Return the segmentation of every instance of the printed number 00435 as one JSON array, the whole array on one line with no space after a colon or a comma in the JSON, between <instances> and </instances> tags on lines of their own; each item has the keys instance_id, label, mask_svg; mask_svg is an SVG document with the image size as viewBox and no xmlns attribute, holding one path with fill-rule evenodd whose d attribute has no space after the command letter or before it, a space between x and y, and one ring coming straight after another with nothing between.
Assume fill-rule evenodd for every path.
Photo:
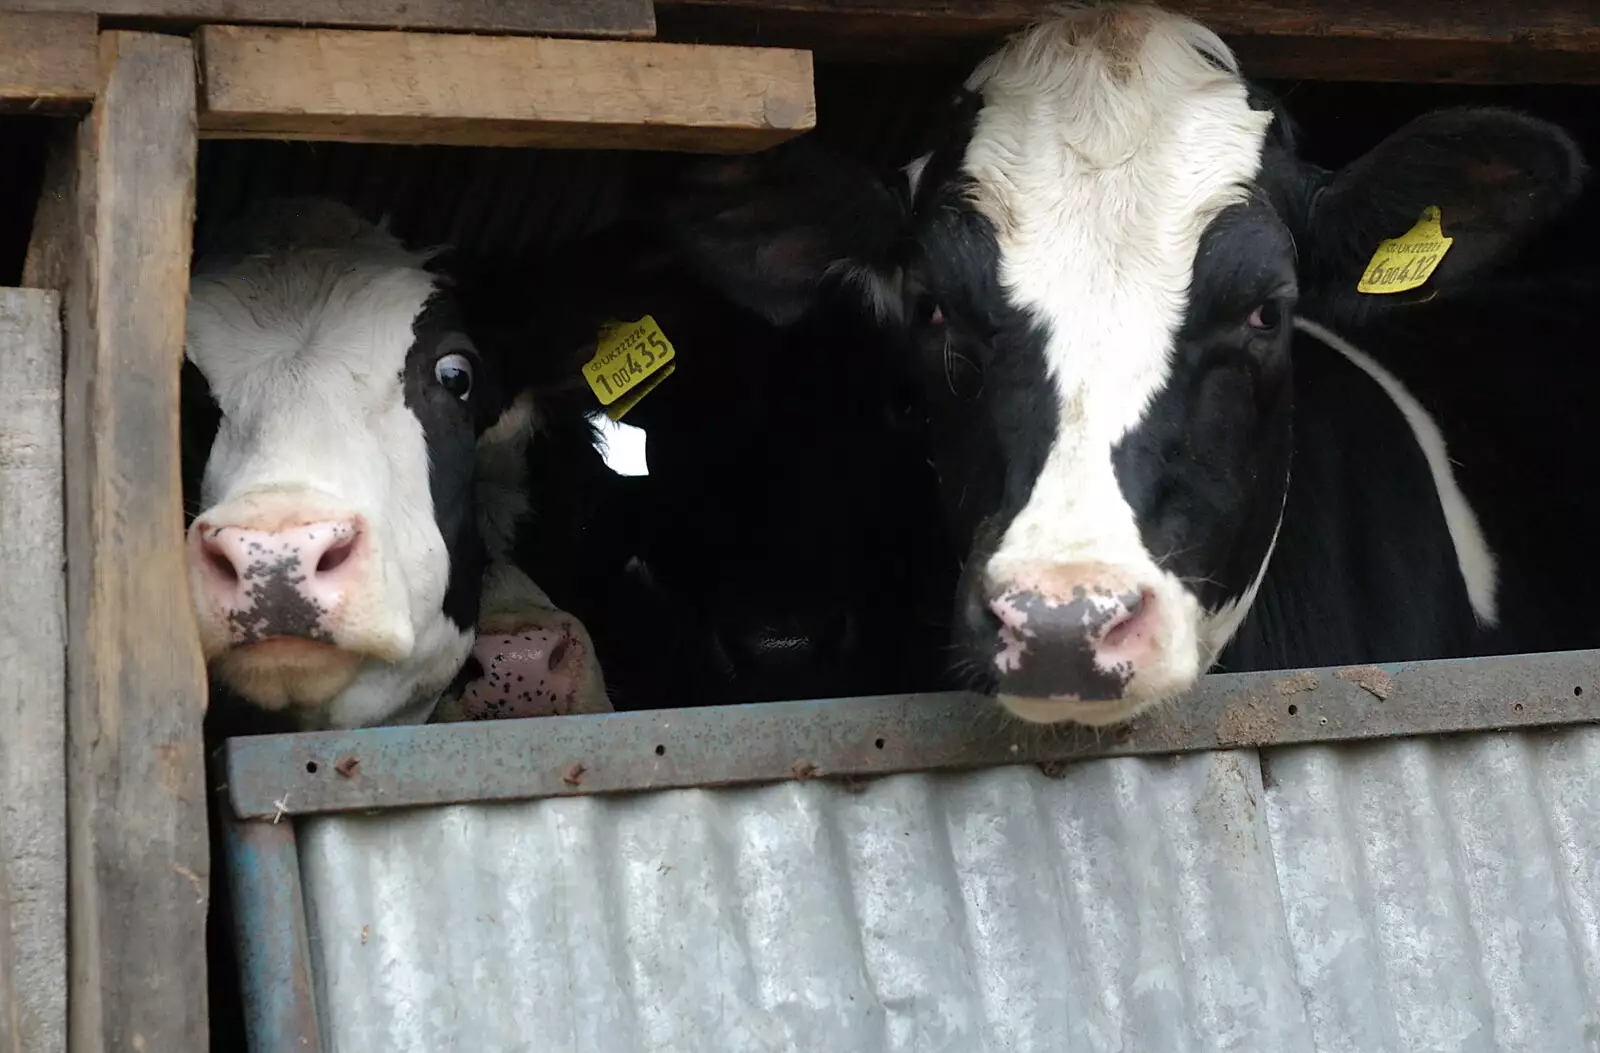
<instances>
[{"instance_id":1,"label":"printed number 00435","mask_svg":"<svg viewBox=\"0 0 1600 1053\"><path fill-rule=\"evenodd\" d=\"M624 353L624 362L605 374L599 374L595 377L606 389L607 396L627 387L631 378L643 376L653 370L659 358L666 356L667 348L664 340L658 331L646 331L637 349L644 358L643 366L633 356L633 347Z\"/></svg>"}]
</instances>

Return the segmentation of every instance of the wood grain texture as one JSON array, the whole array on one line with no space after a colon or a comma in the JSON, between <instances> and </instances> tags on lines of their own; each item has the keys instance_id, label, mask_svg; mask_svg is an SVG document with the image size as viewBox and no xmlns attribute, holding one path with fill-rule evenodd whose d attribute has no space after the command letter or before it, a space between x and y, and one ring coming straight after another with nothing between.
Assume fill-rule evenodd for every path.
<instances>
[{"instance_id":1,"label":"wood grain texture","mask_svg":"<svg viewBox=\"0 0 1600 1053\"><path fill-rule=\"evenodd\" d=\"M360 142L728 151L753 150L773 145L814 127L815 108L810 54L791 50L627 42L208 26L198 32L202 73L201 130L210 137L335 140Z\"/></svg>"},{"instance_id":2,"label":"wood grain texture","mask_svg":"<svg viewBox=\"0 0 1600 1053\"><path fill-rule=\"evenodd\" d=\"M77 249L76 210L76 189L78 138L78 122L55 121L47 139L45 160L39 195L35 206L21 283L26 287L61 291L67 286Z\"/></svg>"},{"instance_id":3,"label":"wood grain texture","mask_svg":"<svg viewBox=\"0 0 1600 1053\"><path fill-rule=\"evenodd\" d=\"M197 147L193 48L187 38L111 31L100 36L100 86L96 104L77 130L67 207L51 207L50 187L39 214L66 229L36 229L30 277L63 281L65 310L64 445L68 597L69 1037L71 1053L143 1050L200 1053L208 1044L204 939L209 880L201 731L207 688L186 578L180 492L178 416Z\"/></svg>"},{"instance_id":4,"label":"wood grain texture","mask_svg":"<svg viewBox=\"0 0 1600 1053\"><path fill-rule=\"evenodd\" d=\"M1600 55L1600 8L1590 0L1533 0L1513 5L1491 0L1352 0L1335 4L1300 0L1166 0L1165 6L1201 20L1239 48L1252 75L1356 80L1477 82L1594 82ZM658 37L664 40L726 41L812 49L819 60L887 62L948 61L957 65L975 62L998 38L1048 13L1047 0L657 0Z\"/></svg>"},{"instance_id":5,"label":"wood grain texture","mask_svg":"<svg viewBox=\"0 0 1600 1053\"><path fill-rule=\"evenodd\" d=\"M0 11L88 13L112 18L150 20L190 26L215 22L363 28L393 28L490 33L624 37L651 37L654 33L653 4L648 0L0 0Z\"/></svg>"},{"instance_id":6,"label":"wood grain texture","mask_svg":"<svg viewBox=\"0 0 1600 1053\"><path fill-rule=\"evenodd\" d=\"M97 21L93 15L13 13L0 8L0 110L13 111L52 112L82 108L92 101L98 80Z\"/></svg>"},{"instance_id":7,"label":"wood grain texture","mask_svg":"<svg viewBox=\"0 0 1600 1053\"><path fill-rule=\"evenodd\" d=\"M54 1053L65 1047L67 1007L65 693L66 623L63 531L60 300L55 292L0 288L0 456L0 1049L13 1053Z\"/></svg>"}]
</instances>

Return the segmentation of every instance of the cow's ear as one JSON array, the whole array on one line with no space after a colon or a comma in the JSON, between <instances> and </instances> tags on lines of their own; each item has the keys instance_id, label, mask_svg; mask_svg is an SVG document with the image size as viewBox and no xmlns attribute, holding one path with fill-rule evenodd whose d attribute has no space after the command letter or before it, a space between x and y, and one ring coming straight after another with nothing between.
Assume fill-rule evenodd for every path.
<instances>
[{"instance_id":1,"label":"cow's ear","mask_svg":"<svg viewBox=\"0 0 1600 1053\"><path fill-rule=\"evenodd\" d=\"M1419 293L1448 290L1487 272L1559 215L1580 195L1587 173L1582 151L1570 136L1556 125L1507 110L1463 107L1438 110L1411 121L1363 156L1328 178L1311 202L1308 222L1311 245L1301 248L1302 285L1310 273L1311 285L1355 293L1383 241L1403 237L1416 226L1426 210L1436 207L1443 237L1453 239Z\"/></svg>"},{"instance_id":2,"label":"cow's ear","mask_svg":"<svg viewBox=\"0 0 1600 1053\"><path fill-rule=\"evenodd\" d=\"M775 324L787 325L806 313L825 284L839 281L880 311L898 303L894 254L907 225L908 210L902 195L869 170L830 153L807 137L758 154L698 161L684 169L660 207L673 236L701 274L732 300Z\"/></svg>"}]
</instances>

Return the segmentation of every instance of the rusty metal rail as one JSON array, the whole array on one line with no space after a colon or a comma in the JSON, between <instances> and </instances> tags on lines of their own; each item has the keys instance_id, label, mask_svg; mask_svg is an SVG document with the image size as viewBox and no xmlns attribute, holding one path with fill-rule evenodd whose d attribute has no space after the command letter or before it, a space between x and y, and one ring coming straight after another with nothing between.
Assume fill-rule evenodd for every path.
<instances>
[{"instance_id":1,"label":"rusty metal rail","mask_svg":"<svg viewBox=\"0 0 1600 1053\"><path fill-rule=\"evenodd\" d=\"M988 699L962 693L910 695L232 739L225 747L229 799L238 818L249 820L382 808L760 783L809 778L856 779L912 771L955 770L1009 764L1057 765L1091 758L1360 740L1600 722L1600 651L1579 652L1208 677L1194 693L1125 727L1098 732L1082 728L1039 728L1008 718Z\"/></svg>"}]
</instances>

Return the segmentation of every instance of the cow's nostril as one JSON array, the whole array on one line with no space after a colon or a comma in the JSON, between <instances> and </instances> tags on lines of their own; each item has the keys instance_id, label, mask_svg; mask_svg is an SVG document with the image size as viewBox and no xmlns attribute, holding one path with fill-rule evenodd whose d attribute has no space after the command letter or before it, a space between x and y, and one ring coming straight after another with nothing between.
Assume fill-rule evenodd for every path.
<instances>
[{"instance_id":1,"label":"cow's nostril","mask_svg":"<svg viewBox=\"0 0 1600 1053\"><path fill-rule=\"evenodd\" d=\"M1145 620L1144 616L1153 605L1154 594L1147 588L1126 602L1122 613L1114 619L1102 638L1101 646L1108 648L1118 647L1134 634Z\"/></svg>"},{"instance_id":2,"label":"cow's nostril","mask_svg":"<svg viewBox=\"0 0 1600 1053\"><path fill-rule=\"evenodd\" d=\"M228 583L236 583L238 579L238 571L226 550L217 544L214 540L208 538L202 541L202 549L203 557L212 570L219 578Z\"/></svg>"},{"instance_id":3,"label":"cow's nostril","mask_svg":"<svg viewBox=\"0 0 1600 1053\"><path fill-rule=\"evenodd\" d=\"M316 567L316 573L321 574L331 573L346 562L354 551L358 535L352 534L350 536L337 540L324 551Z\"/></svg>"}]
</instances>

